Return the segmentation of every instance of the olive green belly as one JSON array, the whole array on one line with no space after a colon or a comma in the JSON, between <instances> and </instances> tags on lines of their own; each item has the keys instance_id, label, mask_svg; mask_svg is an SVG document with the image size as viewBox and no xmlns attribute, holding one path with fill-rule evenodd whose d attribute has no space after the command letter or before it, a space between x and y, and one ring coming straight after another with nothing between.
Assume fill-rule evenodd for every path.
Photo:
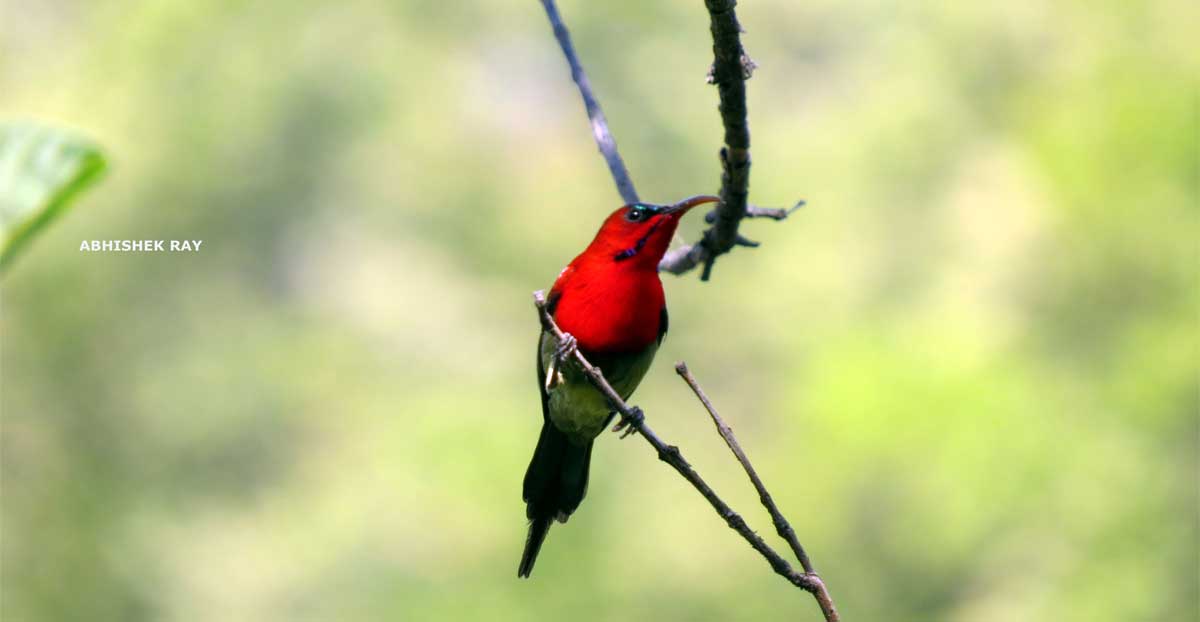
<instances>
[{"instance_id":1,"label":"olive green belly","mask_svg":"<svg viewBox=\"0 0 1200 622\"><path fill-rule=\"evenodd\" d=\"M550 391L548 397L549 416L553 424L566 435L571 442L582 445L595 438L602 432L612 410L603 395L591 385L586 376L575 363L567 363L562 370L563 381ZM658 346L657 340L642 352L604 355L600 354L586 355L589 361L601 369L607 381L624 400L629 398L651 365ZM549 369L556 341L548 336L542 340L541 354L543 369Z\"/></svg>"}]
</instances>

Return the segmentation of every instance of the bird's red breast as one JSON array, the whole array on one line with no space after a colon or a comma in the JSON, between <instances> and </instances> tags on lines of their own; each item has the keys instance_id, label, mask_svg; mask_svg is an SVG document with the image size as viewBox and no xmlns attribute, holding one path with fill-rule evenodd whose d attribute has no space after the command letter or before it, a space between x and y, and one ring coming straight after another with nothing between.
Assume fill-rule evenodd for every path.
<instances>
[{"instance_id":1,"label":"bird's red breast","mask_svg":"<svg viewBox=\"0 0 1200 622\"><path fill-rule=\"evenodd\" d=\"M551 290L551 299L558 298L554 313L555 321L563 331L571 333L585 352L602 353L640 352L657 339L660 332L660 323L665 301L661 282L656 272L627 274L591 264L582 254L565 269Z\"/></svg>"}]
</instances>

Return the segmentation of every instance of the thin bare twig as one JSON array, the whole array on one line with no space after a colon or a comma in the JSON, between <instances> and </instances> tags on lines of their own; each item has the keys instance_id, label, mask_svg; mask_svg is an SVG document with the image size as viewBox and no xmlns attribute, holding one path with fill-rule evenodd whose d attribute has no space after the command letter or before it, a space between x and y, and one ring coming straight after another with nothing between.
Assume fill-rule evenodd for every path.
<instances>
[{"instance_id":1,"label":"thin bare twig","mask_svg":"<svg viewBox=\"0 0 1200 622\"><path fill-rule=\"evenodd\" d=\"M790 208L766 208L747 204L745 218L767 218L775 220L784 220L794 212L806 204L805 200L799 200ZM706 216L706 222L710 222Z\"/></svg>"},{"instance_id":2,"label":"thin bare twig","mask_svg":"<svg viewBox=\"0 0 1200 622\"><path fill-rule=\"evenodd\" d=\"M591 89L590 82L577 57L568 31L557 9L554 0L541 0L554 31L555 36L570 66L572 77L577 86L584 103L593 131L593 135L598 147L606 162L622 199L628 204L638 203L639 199L627 169L618 151L615 141L609 130L607 120Z\"/></svg>"},{"instance_id":3,"label":"thin bare twig","mask_svg":"<svg viewBox=\"0 0 1200 622\"><path fill-rule=\"evenodd\" d=\"M600 369L592 365L579 350L574 350L572 357L587 377L592 385L604 395L610 405L621 417L623 425L638 432L656 451L659 459L667 463L691 484L710 504L719 516L757 551L764 557L773 570L793 584L813 594L817 599L828 622L835 622L839 619L830 601L828 610L821 594L828 600L828 593L821 579L815 574L797 571L746 524L745 520L717 495L684 458L678 447L664 443L645 422L644 415L641 410L626 403L605 379ZM533 294L541 326L561 342L564 335L548 312L543 292L538 291Z\"/></svg>"},{"instance_id":4,"label":"thin bare twig","mask_svg":"<svg viewBox=\"0 0 1200 622\"><path fill-rule=\"evenodd\" d=\"M777 532L789 545L807 574L819 581L819 577L790 524L782 514L733 433L732 428L726 424L692 374L685 363L681 361L675 365L676 371L690 387L709 414L718 432L744 469L759 495L760 501L770 514ZM827 620L838 620L838 615L825 585L821 581L818 591L813 592Z\"/></svg>"}]
</instances>

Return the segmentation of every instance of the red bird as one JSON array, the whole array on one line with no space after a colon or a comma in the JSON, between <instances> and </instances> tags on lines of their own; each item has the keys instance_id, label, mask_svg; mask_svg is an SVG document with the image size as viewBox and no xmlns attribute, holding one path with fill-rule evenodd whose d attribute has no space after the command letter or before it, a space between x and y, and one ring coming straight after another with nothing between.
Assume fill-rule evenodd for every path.
<instances>
[{"instance_id":1,"label":"red bird","mask_svg":"<svg viewBox=\"0 0 1200 622\"><path fill-rule=\"evenodd\" d=\"M668 319L663 290L657 268L683 215L695 205L720 201L716 196L695 196L672 205L630 204L617 209L606 219L591 244L561 272L550 291L546 307L567 338L560 344L544 330L539 337L537 363L544 424L524 480L523 496L530 525L517 576L529 577L541 546L553 521L565 522L585 497L593 441L615 415L602 395L588 381L578 366L564 363L575 346L604 373L605 378L623 399L628 399L648 369L667 330Z\"/></svg>"}]
</instances>

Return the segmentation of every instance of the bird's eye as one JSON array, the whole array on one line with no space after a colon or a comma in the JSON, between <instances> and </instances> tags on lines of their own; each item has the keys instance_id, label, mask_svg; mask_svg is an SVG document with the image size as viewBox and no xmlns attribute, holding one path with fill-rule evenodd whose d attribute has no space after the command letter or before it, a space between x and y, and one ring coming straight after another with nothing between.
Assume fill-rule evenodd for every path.
<instances>
[{"instance_id":1,"label":"bird's eye","mask_svg":"<svg viewBox=\"0 0 1200 622\"><path fill-rule=\"evenodd\" d=\"M640 206L634 206L629 209L627 216L627 219L632 222L638 222L644 219L646 215L646 211Z\"/></svg>"}]
</instances>

